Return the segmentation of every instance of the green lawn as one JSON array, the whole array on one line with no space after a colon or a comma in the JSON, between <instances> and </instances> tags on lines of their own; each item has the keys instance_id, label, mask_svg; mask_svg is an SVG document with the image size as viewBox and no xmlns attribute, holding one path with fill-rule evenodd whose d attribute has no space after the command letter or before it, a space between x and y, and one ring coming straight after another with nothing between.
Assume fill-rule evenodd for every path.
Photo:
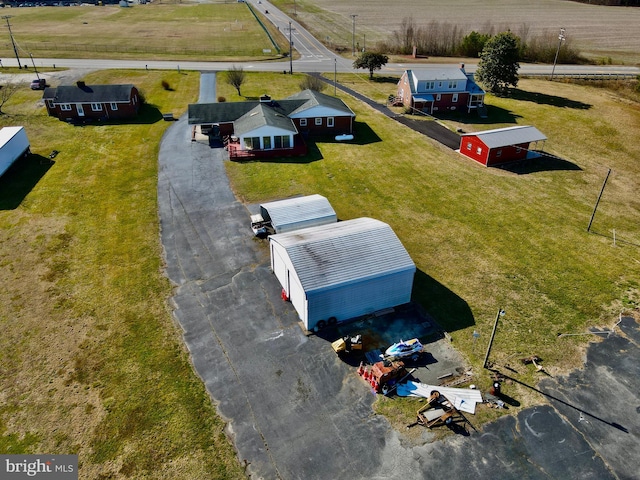
<instances>
[{"instance_id":1,"label":"green lawn","mask_svg":"<svg viewBox=\"0 0 640 480\"><path fill-rule=\"evenodd\" d=\"M159 141L168 124L161 119L160 112L171 111L179 116L198 93L198 73L112 71L86 76L86 82L133 83L139 87L148 101L136 123L74 127L47 116L38 93L25 87L4 107L0 125L25 125L34 154L22 167L0 178L0 324L3 334L0 340L0 382L3 394L0 410L0 452L5 453L78 453L80 460L80 478L245 478L201 380L195 376L167 303L172 289L163 274L157 207L157 169ZM51 165L46 157L54 148L60 152ZM163 90L161 80L167 80L173 91Z\"/></svg>"},{"instance_id":2,"label":"green lawn","mask_svg":"<svg viewBox=\"0 0 640 480\"><path fill-rule=\"evenodd\" d=\"M537 80L523 80L513 98L487 98L491 120L473 124L461 117L449 122L452 128L461 125L467 131L514 125L534 125L548 137L545 150L561 158L551 170L543 168L522 174L480 166L339 93L356 114L356 139L353 143L317 142L309 157L278 162L229 163L227 169L237 195L246 202L257 202L301 194L321 193L329 199L341 219L370 216L390 223L419 268L413 296L451 333L455 344L479 371L496 313L501 306L507 312L498 330L491 358L499 364L515 364L521 356L539 355L550 372L558 373L581 364L581 349L586 337L557 337L557 333L580 332L593 325L612 325L621 311L637 308L639 299L640 204L636 195L640 155L633 146L640 141L640 112L636 104L620 98L606 90ZM590 233L585 230L608 167L614 169ZM258 77L250 77L243 89L252 93ZM297 90L296 78L290 80L290 94ZM481 333L477 344L473 344L473 331ZM371 88L379 92L379 82Z\"/></svg>"},{"instance_id":3,"label":"green lawn","mask_svg":"<svg viewBox=\"0 0 640 480\"><path fill-rule=\"evenodd\" d=\"M0 452L78 452L83 478L243 478L243 473L200 380L195 376L166 302L172 290L163 273L156 200L158 144L167 123L160 120L160 112L182 113L198 93L198 75L190 72L114 72L93 73L86 81L138 84L149 103L137 123L73 127L46 116L38 93L24 88L4 106L0 125L25 125L35 155L16 172L0 178L0 284L1 363ZM507 312L500 325L491 357L496 363L517 365L517 358L537 354L554 376L580 364L585 337L557 337L557 333L582 332L591 325L612 326L620 312L638 308L640 208L636 192L640 156L633 147L640 139L640 111L637 105L606 90L525 79L512 99L488 97L493 124L470 123L462 117L450 122L469 131L515 124L533 124L549 137L546 150L562 158L565 169L543 169L523 174L482 167L384 117L346 96L340 95L357 114L356 139L353 143L316 142L307 157L270 162L226 163L237 197L251 203L301 194L319 193L327 196L342 219L370 216L390 223L419 268L413 295L452 334L453 342L479 372L496 311L502 306ZM240 98L220 77L218 94L232 101L268 93L278 99L296 92L303 75L249 73ZM608 167L613 170L590 234L585 230ZM52 165L46 157L53 149L61 151ZM536 381L521 367L523 380ZM173 91L163 90L161 80L167 80ZM481 334L478 344L472 342L474 330ZM527 405L524 395L509 392Z\"/></svg>"}]
</instances>

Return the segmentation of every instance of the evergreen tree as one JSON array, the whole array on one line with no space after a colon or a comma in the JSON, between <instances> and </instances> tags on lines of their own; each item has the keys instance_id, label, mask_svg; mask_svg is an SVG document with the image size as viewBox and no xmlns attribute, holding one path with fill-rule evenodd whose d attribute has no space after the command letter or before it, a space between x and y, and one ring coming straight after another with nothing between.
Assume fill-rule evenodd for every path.
<instances>
[{"instance_id":1,"label":"evergreen tree","mask_svg":"<svg viewBox=\"0 0 640 480\"><path fill-rule=\"evenodd\" d=\"M519 54L518 38L510 32L502 32L488 40L481 54L475 78L483 84L487 90L493 93L503 94L507 92L510 85L514 87L518 84Z\"/></svg>"}]
</instances>

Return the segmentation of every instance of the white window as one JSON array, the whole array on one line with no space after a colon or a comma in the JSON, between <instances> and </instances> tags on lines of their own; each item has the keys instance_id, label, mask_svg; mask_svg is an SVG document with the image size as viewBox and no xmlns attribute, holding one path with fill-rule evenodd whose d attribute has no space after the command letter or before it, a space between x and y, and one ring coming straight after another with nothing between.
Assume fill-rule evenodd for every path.
<instances>
[{"instance_id":1,"label":"white window","mask_svg":"<svg viewBox=\"0 0 640 480\"><path fill-rule=\"evenodd\" d=\"M303 126L307 126L307 119L305 118L301 118L300 121L300 126L305 127Z\"/></svg>"},{"instance_id":2,"label":"white window","mask_svg":"<svg viewBox=\"0 0 640 480\"><path fill-rule=\"evenodd\" d=\"M499 149L496 152L496 157L501 157L502 151L503 150Z\"/></svg>"},{"instance_id":3,"label":"white window","mask_svg":"<svg viewBox=\"0 0 640 480\"><path fill-rule=\"evenodd\" d=\"M317 126L321 126L322 124L322 119L321 117L319 118L315 118L315 125Z\"/></svg>"},{"instance_id":4,"label":"white window","mask_svg":"<svg viewBox=\"0 0 640 480\"><path fill-rule=\"evenodd\" d=\"M436 101L440 101L441 99L441 94L437 94L436 97Z\"/></svg>"},{"instance_id":5,"label":"white window","mask_svg":"<svg viewBox=\"0 0 640 480\"><path fill-rule=\"evenodd\" d=\"M472 143L471 142L467 142L466 146L467 150L469 150L470 151L472 147Z\"/></svg>"},{"instance_id":6,"label":"white window","mask_svg":"<svg viewBox=\"0 0 640 480\"><path fill-rule=\"evenodd\" d=\"M457 103L458 101L458 94L456 93L457 94L453 94L452 99L452 103Z\"/></svg>"},{"instance_id":7,"label":"white window","mask_svg":"<svg viewBox=\"0 0 640 480\"><path fill-rule=\"evenodd\" d=\"M334 117L328 117L327 120L327 127L334 127Z\"/></svg>"},{"instance_id":8,"label":"white window","mask_svg":"<svg viewBox=\"0 0 640 480\"><path fill-rule=\"evenodd\" d=\"M102 111L102 104L98 103L92 103L91 106L92 111Z\"/></svg>"},{"instance_id":9,"label":"white window","mask_svg":"<svg viewBox=\"0 0 640 480\"><path fill-rule=\"evenodd\" d=\"M425 83L425 88L428 90L433 90L435 87L435 82L433 81L429 81Z\"/></svg>"},{"instance_id":10,"label":"white window","mask_svg":"<svg viewBox=\"0 0 640 480\"><path fill-rule=\"evenodd\" d=\"M479 155L483 154L482 153L482 149L481 147L477 147L476 153Z\"/></svg>"},{"instance_id":11,"label":"white window","mask_svg":"<svg viewBox=\"0 0 640 480\"><path fill-rule=\"evenodd\" d=\"M72 109L70 104L60 104L60 110L63 111L71 111Z\"/></svg>"},{"instance_id":12,"label":"white window","mask_svg":"<svg viewBox=\"0 0 640 480\"><path fill-rule=\"evenodd\" d=\"M442 82L439 82L438 85L439 88L443 87L442 86Z\"/></svg>"},{"instance_id":13,"label":"white window","mask_svg":"<svg viewBox=\"0 0 640 480\"><path fill-rule=\"evenodd\" d=\"M118 110L118 106L117 103L113 102L111 102L110 105L112 111L114 111Z\"/></svg>"},{"instance_id":14,"label":"white window","mask_svg":"<svg viewBox=\"0 0 640 480\"><path fill-rule=\"evenodd\" d=\"M457 87L457 81L449 81L448 88L451 89L456 89Z\"/></svg>"},{"instance_id":15,"label":"white window","mask_svg":"<svg viewBox=\"0 0 640 480\"><path fill-rule=\"evenodd\" d=\"M53 100L51 99L47 99L47 105L49 108L53 108Z\"/></svg>"}]
</instances>

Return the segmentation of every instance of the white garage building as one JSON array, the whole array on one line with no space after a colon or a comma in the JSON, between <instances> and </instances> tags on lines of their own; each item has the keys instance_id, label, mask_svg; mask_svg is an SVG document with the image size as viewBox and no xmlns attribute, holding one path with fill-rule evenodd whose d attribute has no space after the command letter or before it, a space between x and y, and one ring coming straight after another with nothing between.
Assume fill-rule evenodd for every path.
<instances>
[{"instance_id":1,"label":"white garage building","mask_svg":"<svg viewBox=\"0 0 640 480\"><path fill-rule=\"evenodd\" d=\"M329 202L325 197L318 194L305 196L265 203L260 205L260 214L264 220L270 222L273 228L276 233L283 233L304 228L338 222L336 213Z\"/></svg>"},{"instance_id":2,"label":"white garage building","mask_svg":"<svg viewBox=\"0 0 640 480\"><path fill-rule=\"evenodd\" d=\"M271 265L272 269L307 329L338 321L342 321L410 302L414 275L416 268L409 255L389 225L371 218L360 218L327 225L308 228L270 236Z\"/></svg>"}]
</instances>

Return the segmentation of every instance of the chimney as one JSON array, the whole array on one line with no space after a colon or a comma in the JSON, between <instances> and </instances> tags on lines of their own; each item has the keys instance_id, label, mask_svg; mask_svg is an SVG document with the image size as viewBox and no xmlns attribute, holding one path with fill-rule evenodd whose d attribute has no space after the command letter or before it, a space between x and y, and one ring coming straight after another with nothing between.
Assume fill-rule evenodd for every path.
<instances>
[{"instance_id":1,"label":"chimney","mask_svg":"<svg viewBox=\"0 0 640 480\"><path fill-rule=\"evenodd\" d=\"M261 103L268 103L271 101L271 97L269 95L265 94L262 94L259 99Z\"/></svg>"},{"instance_id":2,"label":"chimney","mask_svg":"<svg viewBox=\"0 0 640 480\"><path fill-rule=\"evenodd\" d=\"M460 68L464 73L465 69L465 65L464 63L460 63Z\"/></svg>"},{"instance_id":3,"label":"chimney","mask_svg":"<svg viewBox=\"0 0 640 480\"><path fill-rule=\"evenodd\" d=\"M77 86L82 89L86 87L86 85L84 81L77 81Z\"/></svg>"}]
</instances>

